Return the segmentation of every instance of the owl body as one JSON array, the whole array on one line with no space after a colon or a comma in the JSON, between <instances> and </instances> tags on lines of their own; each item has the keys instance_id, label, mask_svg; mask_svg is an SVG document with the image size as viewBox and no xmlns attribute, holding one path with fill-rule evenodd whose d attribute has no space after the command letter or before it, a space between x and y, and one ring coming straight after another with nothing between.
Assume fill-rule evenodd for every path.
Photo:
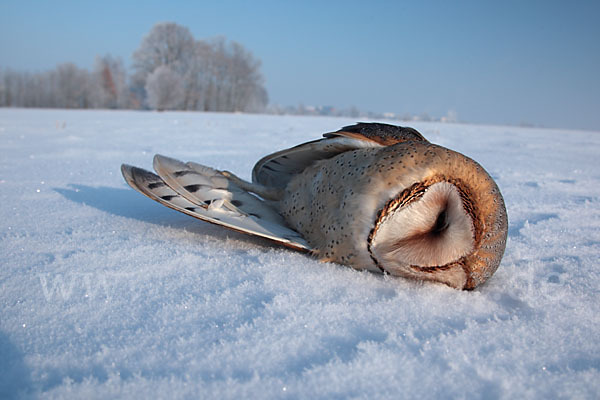
<instances>
[{"instance_id":1,"label":"owl body","mask_svg":"<svg viewBox=\"0 0 600 400\"><path fill-rule=\"evenodd\" d=\"M473 287L487 279L497 268L501 257L495 256L494 249L486 253L483 249L466 260L466 256L483 241L481 230L484 224L496 226L500 236L506 224L504 204L495 203L494 198L499 192L494 182L476 162L448 149L426 142L403 142L389 146L361 149L342 153L332 158L315 163L291 180L279 205L280 212L292 228L303 235L321 259L348 265L354 268L386 272L394 275L429 280L434 277L452 286ZM385 238L377 235L386 230L382 226L397 226L391 215L385 215L392 202L414 202L425 196L431 187L437 190L440 204L429 205L421 214L401 224L397 230L409 231L410 221L418 225L417 232L404 232L405 235L424 236L435 228L439 215L448 211L449 206L465 200L470 201L470 210L451 210L458 219L454 224L461 224L461 234L447 238L448 257L432 257L432 248L426 246L425 257L434 258L428 262L418 255L405 262L392 262L376 247L385 247ZM463 270L467 261L476 269L470 273ZM440 235L450 234L449 225ZM486 258L486 263L479 263L477 257ZM394 238L400 237L402 232L393 232ZM495 237L502 244L506 241L502 237ZM476 193L488 193L483 198Z\"/></svg>"},{"instance_id":2,"label":"owl body","mask_svg":"<svg viewBox=\"0 0 600 400\"><path fill-rule=\"evenodd\" d=\"M321 139L268 155L257 163L253 171L253 182L247 182L226 171L221 172L193 163L184 164L158 155L154 163L159 176L124 165L123 173L128 183L144 194L170 207L207 221L274 240L299 250L307 250L321 260L335 262L355 268L382 272L404 277L441 282L456 288L471 289L486 281L498 267L506 244L507 220L503 199L494 181L478 163L461 154L429 142L413 129L381 124L358 124L326 135Z\"/></svg>"}]
</instances>

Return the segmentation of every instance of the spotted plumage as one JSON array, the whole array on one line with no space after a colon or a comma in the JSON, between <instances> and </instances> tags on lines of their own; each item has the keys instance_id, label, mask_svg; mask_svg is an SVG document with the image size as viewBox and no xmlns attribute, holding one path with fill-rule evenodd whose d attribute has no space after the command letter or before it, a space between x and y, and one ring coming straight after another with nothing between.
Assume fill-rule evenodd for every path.
<instances>
[{"instance_id":1,"label":"spotted plumage","mask_svg":"<svg viewBox=\"0 0 600 400\"><path fill-rule=\"evenodd\" d=\"M503 199L494 181L479 164L461 154L429 142L416 130L384 124L361 123L327 134L323 138L271 154L258 161L253 170L251 184L226 171L218 171L193 163L184 163L157 155L153 164L158 175L127 165L122 166L123 176L131 186L151 198L165 205L203 220L275 241L298 250L309 251L321 260L341 263L355 268L383 272L398 276L442 282L456 288L471 289L486 281L498 267L506 244L507 218Z\"/></svg>"}]
</instances>

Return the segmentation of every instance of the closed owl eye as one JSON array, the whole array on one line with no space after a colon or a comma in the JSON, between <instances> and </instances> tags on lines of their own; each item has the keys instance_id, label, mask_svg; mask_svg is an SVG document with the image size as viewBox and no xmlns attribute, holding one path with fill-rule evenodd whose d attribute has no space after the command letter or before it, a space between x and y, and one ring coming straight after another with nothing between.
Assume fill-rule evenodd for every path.
<instances>
[{"instance_id":1,"label":"closed owl eye","mask_svg":"<svg viewBox=\"0 0 600 400\"><path fill-rule=\"evenodd\" d=\"M449 225L448 219L447 204L442 211L439 214L433 227L430 232L434 235L438 235L442 233L447 229Z\"/></svg>"}]
</instances>

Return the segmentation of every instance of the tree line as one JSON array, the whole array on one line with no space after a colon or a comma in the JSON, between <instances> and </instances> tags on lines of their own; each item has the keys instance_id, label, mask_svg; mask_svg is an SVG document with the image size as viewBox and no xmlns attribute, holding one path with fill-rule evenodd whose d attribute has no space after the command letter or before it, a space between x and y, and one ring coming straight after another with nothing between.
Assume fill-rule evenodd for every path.
<instances>
[{"instance_id":1,"label":"tree line","mask_svg":"<svg viewBox=\"0 0 600 400\"><path fill-rule=\"evenodd\" d=\"M0 70L0 106L7 107L92 108L126 109L189 110L237 112L259 112L265 109L268 99L261 70L261 62L240 44L221 37L208 40L195 40L188 28L172 23L159 23L144 37L139 47L133 54L133 73L129 76L121 60L108 55L97 57L92 70L82 69L71 63L62 64L47 72L32 73L9 70Z\"/></svg>"}]
</instances>

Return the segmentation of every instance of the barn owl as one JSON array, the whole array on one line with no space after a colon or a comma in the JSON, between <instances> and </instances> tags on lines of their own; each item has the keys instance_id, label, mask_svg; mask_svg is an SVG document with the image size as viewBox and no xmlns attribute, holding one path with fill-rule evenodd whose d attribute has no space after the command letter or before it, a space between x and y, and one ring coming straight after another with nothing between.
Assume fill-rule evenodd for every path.
<instances>
[{"instance_id":1,"label":"barn owl","mask_svg":"<svg viewBox=\"0 0 600 400\"><path fill-rule=\"evenodd\" d=\"M125 179L131 187L161 204L199 219L241 232L266 238L296 250L308 252L320 260L338 263L362 270L369 270L407 278L440 282L459 289L473 289L487 280L499 266L506 245L507 216L503 198L495 182L479 164L464 155L428 142L416 129L376 123L359 123L324 135L319 139L268 155L257 162L252 171L252 182L242 180L230 172L217 170L192 162L185 163L160 155L154 157L153 166L157 174L124 164L121 169Z\"/></svg>"}]
</instances>

